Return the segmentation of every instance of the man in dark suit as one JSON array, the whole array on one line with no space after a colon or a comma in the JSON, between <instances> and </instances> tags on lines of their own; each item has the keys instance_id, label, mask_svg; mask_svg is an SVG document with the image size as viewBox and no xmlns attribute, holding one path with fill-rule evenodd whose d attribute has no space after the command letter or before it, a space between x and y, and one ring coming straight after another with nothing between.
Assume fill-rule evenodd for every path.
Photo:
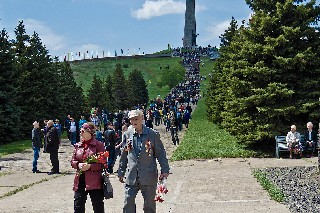
<instances>
[{"instance_id":1,"label":"man in dark suit","mask_svg":"<svg viewBox=\"0 0 320 213\"><path fill-rule=\"evenodd\" d=\"M317 137L317 133L314 129L313 131L313 126L312 122L308 122L307 125L307 130L304 135L304 136L306 140L306 146L305 144L306 149L311 148L312 148L312 154L316 152L317 142L318 138Z\"/></svg>"},{"instance_id":2,"label":"man in dark suit","mask_svg":"<svg viewBox=\"0 0 320 213\"><path fill-rule=\"evenodd\" d=\"M125 133L124 133L122 142L124 148L121 155L119 164L118 175L119 181L125 184L125 198L123 210L124 213L131 213L136 212L136 208L135 199L138 192L140 189L144 199L144 212L152 213L156 213L156 204L154 199L156 194L156 190L158 178L158 173L156 159L159 163L161 168L161 172L159 179L167 178L169 174L169 166L164 147L160 139L160 135L152 129L146 127L143 123L144 116L142 111L138 110L133 110L129 112L129 117L131 125ZM126 174L126 180L123 179Z\"/></svg>"},{"instance_id":3,"label":"man in dark suit","mask_svg":"<svg viewBox=\"0 0 320 213\"><path fill-rule=\"evenodd\" d=\"M51 172L48 173L49 175L54 174L59 174L59 162L58 158L59 140L58 133L57 129L52 125L54 124L53 120L49 120L47 123L47 127L46 138L47 143L46 150L47 153L50 153L50 158L52 166Z\"/></svg>"},{"instance_id":4,"label":"man in dark suit","mask_svg":"<svg viewBox=\"0 0 320 213\"><path fill-rule=\"evenodd\" d=\"M116 135L115 130L114 130L112 122L107 122L107 127L104 133L105 145L106 150L110 151L109 152L108 163L108 167L107 169L108 173L112 174L113 173L113 169L115 158L115 153Z\"/></svg>"}]
</instances>

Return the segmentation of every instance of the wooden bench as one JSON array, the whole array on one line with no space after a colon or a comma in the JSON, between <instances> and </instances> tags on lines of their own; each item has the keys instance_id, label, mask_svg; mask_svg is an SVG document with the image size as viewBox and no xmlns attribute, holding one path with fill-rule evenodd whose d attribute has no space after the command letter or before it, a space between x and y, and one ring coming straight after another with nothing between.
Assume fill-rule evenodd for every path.
<instances>
[{"instance_id":1,"label":"wooden bench","mask_svg":"<svg viewBox=\"0 0 320 213\"><path fill-rule=\"evenodd\" d=\"M284 152L289 152L289 151L286 140L286 136L275 136L276 146L276 157L279 158L280 158L280 154ZM302 147L302 151L303 153L313 151L313 148L309 148L311 147L306 148L306 140L304 136L305 135L301 135L300 144L301 142Z\"/></svg>"}]
</instances>

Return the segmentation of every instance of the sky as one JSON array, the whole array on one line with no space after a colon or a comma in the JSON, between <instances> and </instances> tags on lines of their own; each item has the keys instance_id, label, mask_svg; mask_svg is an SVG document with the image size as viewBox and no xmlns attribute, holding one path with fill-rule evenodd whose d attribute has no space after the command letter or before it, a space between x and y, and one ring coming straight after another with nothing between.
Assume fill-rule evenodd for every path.
<instances>
[{"instance_id":1,"label":"sky","mask_svg":"<svg viewBox=\"0 0 320 213\"><path fill-rule=\"evenodd\" d=\"M81 53L98 54L98 57L107 56L121 55L121 48L125 55L153 53L167 48L169 43L171 47L181 47L184 30L185 0L0 0L0 29L5 29L9 35L9 39L15 39L14 31L19 21L23 20L28 35L32 35L34 30L39 36L51 55L60 56L70 53ZM252 12L244 0L196 0L196 17L198 38L196 43L200 46L219 46L220 42L219 36L227 29L233 16L240 24L242 20L248 20Z\"/></svg>"}]
</instances>

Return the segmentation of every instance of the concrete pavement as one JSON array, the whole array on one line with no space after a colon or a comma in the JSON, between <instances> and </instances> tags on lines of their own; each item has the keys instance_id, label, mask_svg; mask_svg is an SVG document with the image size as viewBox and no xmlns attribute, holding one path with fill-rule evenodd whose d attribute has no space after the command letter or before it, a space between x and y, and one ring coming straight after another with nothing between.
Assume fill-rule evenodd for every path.
<instances>
[{"instance_id":1,"label":"concrete pavement","mask_svg":"<svg viewBox=\"0 0 320 213\"><path fill-rule=\"evenodd\" d=\"M203 213L210 212L218 213L233 212L266 212L281 213L290 211L283 205L271 200L266 191L264 191L256 180L251 174L253 168L260 168L277 166L281 165L286 166L298 166L315 165L317 158L295 160L287 159L258 159L250 158L246 159L238 158L232 159L192 160L170 163L172 173L169 177L168 182L168 187L169 191L163 203L157 203L157 212L162 213L176 212L174 213L195 212ZM1 212L12 213L16 212L49 213L65 213L73 211L73 193L72 188L74 173L70 166L61 168L63 175L48 175L45 173L34 174L29 171L31 170L14 172L9 168L10 162L4 163L2 160L1 164L5 167L1 170L0 177L0 200ZM105 206L106 212L115 213L122 212L123 201L124 197L124 186L117 179L115 175L111 175L111 179L114 189L115 198L105 201ZM72 147L64 144L59 155L62 157L72 151ZM137 198L137 212L142 212L143 201L140 192ZM88 198L86 212L93 212L91 207L90 198ZM3 197L7 193L22 188L27 188L19 191L15 194ZM10 163L17 164L22 164L27 163L22 160ZM46 164L43 160L42 165L44 171ZM28 165L31 169L31 162L29 158ZM68 165L67 161L60 165ZM49 156L42 154L44 159ZM32 157L32 153L28 153L27 154ZM11 170L11 174L5 173ZM22 159L21 155L16 158Z\"/></svg>"}]
</instances>

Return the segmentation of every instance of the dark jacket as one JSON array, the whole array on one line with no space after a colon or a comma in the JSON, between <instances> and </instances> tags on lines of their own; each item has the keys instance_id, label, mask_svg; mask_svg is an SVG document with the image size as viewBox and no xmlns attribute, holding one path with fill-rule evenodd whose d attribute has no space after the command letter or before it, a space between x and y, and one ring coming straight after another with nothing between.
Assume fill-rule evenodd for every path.
<instances>
[{"instance_id":1,"label":"dark jacket","mask_svg":"<svg viewBox=\"0 0 320 213\"><path fill-rule=\"evenodd\" d=\"M48 153L57 151L59 148L59 140L58 131L55 127L51 126L52 127L48 127L47 132L45 137L47 145L46 143L45 151L48 152Z\"/></svg>"},{"instance_id":2,"label":"dark jacket","mask_svg":"<svg viewBox=\"0 0 320 213\"><path fill-rule=\"evenodd\" d=\"M42 148L41 132L40 131L38 128L34 128L32 131L32 148L35 149L33 148L38 148L38 149Z\"/></svg>"},{"instance_id":3,"label":"dark jacket","mask_svg":"<svg viewBox=\"0 0 320 213\"><path fill-rule=\"evenodd\" d=\"M105 142L105 146L110 148L114 148L116 143L116 135L114 130L110 128L108 128L104 133Z\"/></svg>"},{"instance_id":4,"label":"dark jacket","mask_svg":"<svg viewBox=\"0 0 320 213\"><path fill-rule=\"evenodd\" d=\"M89 143L87 148L85 150L84 147L84 143L82 142L75 144L75 148L72 157L71 164L72 168L77 169L79 173L79 171L78 164L84 162L83 156L85 151L86 156L91 156L97 153L105 151L104 144L101 142L93 138ZM89 170L82 172L85 176L86 190L101 189L102 189L102 173L103 165L99 163L92 163L91 166ZM77 192L79 181L79 177L81 177L77 174L76 174L74 179L74 183L73 190Z\"/></svg>"},{"instance_id":5,"label":"dark jacket","mask_svg":"<svg viewBox=\"0 0 320 213\"><path fill-rule=\"evenodd\" d=\"M310 141L317 142L318 140L317 136L317 132L314 130L312 130L311 135L311 140L309 140L309 131L307 130L304 135L306 141Z\"/></svg>"}]
</instances>

